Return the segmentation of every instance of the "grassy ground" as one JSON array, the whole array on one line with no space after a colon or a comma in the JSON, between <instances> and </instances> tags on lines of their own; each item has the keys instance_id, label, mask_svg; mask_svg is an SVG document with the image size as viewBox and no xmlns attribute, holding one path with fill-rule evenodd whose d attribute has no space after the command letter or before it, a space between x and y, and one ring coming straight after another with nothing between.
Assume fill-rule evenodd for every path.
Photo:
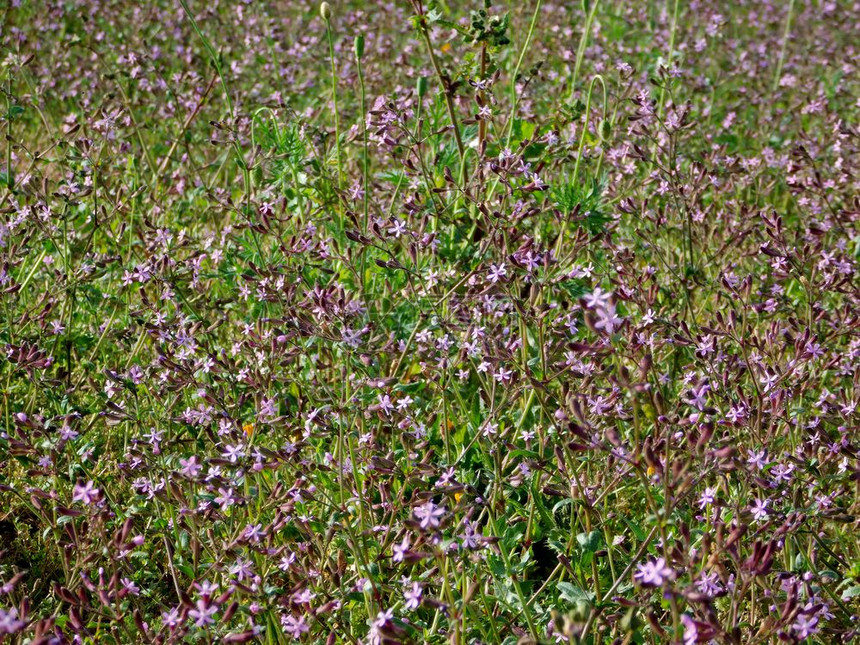
<instances>
[{"instance_id":1,"label":"grassy ground","mask_svg":"<svg viewBox=\"0 0 860 645\"><path fill-rule=\"evenodd\" d=\"M332 2L10 0L2 10L0 242L0 642L19 643L697 643L847 643L855 637L860 591L858 398L860 394L860 161L857 5L852 2L611 1L486 3L469 1Z\"/></svg>"}]
</instances>

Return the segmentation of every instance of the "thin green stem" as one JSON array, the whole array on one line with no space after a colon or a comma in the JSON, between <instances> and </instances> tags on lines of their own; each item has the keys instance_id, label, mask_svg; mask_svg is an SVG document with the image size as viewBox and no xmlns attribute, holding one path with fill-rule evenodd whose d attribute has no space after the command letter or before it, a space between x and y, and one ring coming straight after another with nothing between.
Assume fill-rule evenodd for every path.
<instances>
[{"instance_id":1,"label":"thin green stem","mask_svg":"<svg viewBox=\"0 0 860 645\"><path fill-rule=\"evenodd\" d=\"M339 122L339 112L337 96L337 74L334 53L334 45L332 29L330 20L325 20L326 26L329 49L331 72L332 95L335 124L335 135L338 175L338 186L342 191L344 178L343 169L342 151Z\"/></svg>"},{"instance_id":2,"label":"thin green stem","mask_svg":"<svg viewBox=\"0 0 860 645\"><path fill-rule=\"evenodd\" d=\"M12 94L12 78L11 69L8 72L6 105L7 109L6 126L6 185L9 190L13 189L14 183L12 168L11 154L12 148L12 129L11 106Z\"/></svg>"},{"instance_id":3,"label":"thin green stem","mask_svg":"<svg viewBox=\"0 0 860 645\"><path fill-rule=\"evenodd\" d=\"M363 231L366 235L368 229L369 221L369 153L367 124L365 115L366 105L366 95L361 58L356 56L357 69L360 92L361 117L363 141L363 180L364 184L363 205L364 216Z\"/></svg>"},{"instance_id":4,"label":"thin green stem","mask_svg":"<svg viewBox=\"0 0 860 645\"><path fill-rule=\"evenodd\" d=\"M673 16L668 55L665 66L670 67L672 63L672 59L674 55L679 9L680 0L674 0ZM664 84L661 91L658 109L658 113L661 117L663 113L663 108L666 89Z\"/></svg>"},{"instance_id":5,"label":"thin green stem","mask_svg":"<svg viewBox=\"0 0 860 645\"><path fill-rule=\"evenodd\" d=\"M775 93L779 86L786 53L788 40L790 33L794 12L795 0L790 0L789 3L779 57L773 81L772 89Z\"/></svg>"},{"instance_id":6,"label":"thin green stem","mask_svg":"<svg viewBox=\"0 0 860 645\"><path fill-rule=\"evenodd\" d=\"M527 600L520 584L519 580L514 573L510 573L511 581L517 596L522 606L524 616L528 625L529 631L533 638L538 639L539 633ZM494 514L489 512L488 517L492 526L493 534L500 538L498 543L499 549L506 571L511 571L511 561L500 532Z\"/></svg>"},{"instance_id":7,"label":"thin green stem","mask_svg":"<svg viewBox=\"0 0 860 645\"><path fill-rule=\"evenodd\" d=\"M442 87L447 112L451 122L462 170L465 156L465 150L460 131L450 88L433 49L426 23L426 19L419 4L414 6L418 12L419 30L425 43L436 75Z\"/></svg>"},{"instance_id":8,"label":"thin green stem","mask_svg":"<svg viewBox=\"0 0 860 645\"><path fill-rule=\"evenodd\" d=\"M516 112L518 105L518 99L516 90L517 80L526 54L530 45L535 29L542 4L542 0L538 0L535 7L530 23L525 42L521 50L511 78L510 90L511 98L511 109L508 121L507 133L505 139L507 145L509 145L512 134Z\"/></svg>"},{"instance_id":9,"label":"thin green stem","mask_svg":"<svg viewBox=\"0 0 860 645\"><path fill-rule=\"evenodd\" d=\"M569 101L573 99L580 70L588 40L599 3L599 1L595 0L586 15L586 19L581 36L577 51L573 75L570 85Z\"/></svg>"},{"instance_id":10,"label":"thin green stem","mask_svg":"<svg viewBox=\"0 0 860 645\"><path fill-rule=\"evenodd\" d=\"M571 183L575 186L578 179L579 170L584 148L585 138L588 128L594 84L599 81L603 90L603 117L605 120L607 113L607 102L608 96L605 82L600 74L594 76L589 86L583 124L580 136L580 140ZM555 257L558 258L560 253L567 226L567 219L563 219L557 241L554 250Z\"/></svg>"}]
</instances>

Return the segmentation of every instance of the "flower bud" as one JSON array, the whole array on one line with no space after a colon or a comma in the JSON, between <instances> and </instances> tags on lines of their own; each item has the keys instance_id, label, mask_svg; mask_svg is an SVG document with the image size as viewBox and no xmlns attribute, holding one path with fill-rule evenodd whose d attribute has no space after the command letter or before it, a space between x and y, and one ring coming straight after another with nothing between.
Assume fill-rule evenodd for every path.
<instances>
[{"instance_id":1,"label":"flower bud","mask_svg":"<svg viewBox=\"0 0 860 645\"><path fill-rule=\"evenodd\" d=\"M602 119L599 124L598 129L599 136L602 142L606 142L610 138L612 129L609 120L605 119Z\"/></svg>"},{"instance_id":2,"label":"flower bud","mask_svg":"<svg viewBox=\"0 0 860 645\"><path fill-rule=\"evenodd\" d=\"M417 93L419 98L423 98L427 92L427 79L424 77L419 77L417 80Z\"/></svg>"},{"instance_id":3,"label":"flower bud","mask_svg":"<svg viewBox=\"0 0 860 645\"><path fill-rule=\"evenodd\" d=\"M324 1L320 5L320 14L325 22L329 22L331 18L332 13L330 4Z\"/></svg>"},{"instance_id":4,"label":"flower bud","mask_svg":"<svg viewBox=\"0 0 860 645\"><path fill-rule=\"evenodd\" d=\"M365 39L363 34L359 34L355 36L354 43L354 52L356 59L361 59L363 58L365 43Z\"/></svg>"}]
</instances>

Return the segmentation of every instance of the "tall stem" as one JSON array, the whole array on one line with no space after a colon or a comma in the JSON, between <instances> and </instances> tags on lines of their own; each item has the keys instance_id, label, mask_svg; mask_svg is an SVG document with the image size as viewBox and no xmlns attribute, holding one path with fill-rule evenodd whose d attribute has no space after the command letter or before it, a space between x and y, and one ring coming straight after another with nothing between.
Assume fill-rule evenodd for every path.
<instances>
[{"instance_id":1,"label":"tall stem","mask_svg":"<svg viewBox=\"0 0 860 645\"><path fill-rule=\"evenodd\" d=\"M509 145L514 123L515 116L518 104L518 100L516 90L516 84L522 64L531 42L534 32L542 4L542 0L538 0L534 10L525 42L520 52L517 63L511 78L510 92L511 94L511 110L508 122L508 126L506 138L506 145Z\"/></svg>"},{"instance_id":2,"label":"tall stem","mask_svg":"<svg viewBox=\"0 0 860 645\"><path fill-rule=\"evenodd\" d=\"M465 157L465 150L460 131L453 101L449 87L433 50L423 13L419 5L415 7L419 12L419 29L427 48L436 75L439 81L442 86L447 112L452 125L460 160L462 168Z\"/></svg>"},{"instance_id":3,"label":"tall stem","mask_svg":"<svg viewBox=\"0 0 860 645\"><path fill-rule=\"evenodd\" d=\"M787 13L782 41L780 53L774 78L772 88L774 92L778 89L787 48L787 44L790 33L791 25L793 18L795 0L790 0Z\"/></svg>"},{"instance_id":4,"label":"tall stem","mask_svg":"<svg viewBox=\"0 0 860 645\"><path fill-rule=\"evenodd\" d=\"M329 47L331 72L332 92L332 96L334 111L337 164L338 172L338 186L342 191L343 187L343 179L342 156L339 121L339 112L337 98L337 80L333 41L333 37L330 20L325 20Z\"/></svg>"},{"instance_id":5,"label":"tall stem","mask_svg":"<svg viewBox=\"0 0 860 645\"><path fill-rule=\"evenodd\" d=\"M586 20L580 40L576 56L574 71L570 86L570 98L572 101L574 94L585 50L599 2L598 0L593 0L595 1L586 15Z\"/></svg>"},{"instance_id":6,"label":"tall stem","mask_svg":"<svg viewBox=\"0 0 860 645\"><path fill-rule=\"evenodd\" d=\"M365 113L366 94L360 55L356 57L357 68L360 91L361 116L363 139L363 208L364 214L363 233L367 233L369 221L369 163L368 140L367 125Z\"/></svg>"},{"instance_id":7,"label":"tall stem","mask_svg":"<svg viewBox=\"0 0 860 645\"><path fill-rule=\"evenodd\" d=\"M11 67L8 71L7 96L6 107L7 105L6 160L6 183L9 190L13 189L14 183L12 168L11 154L12 148L12 121L11 117L12 95L12 76Z\"/></svg>"},{"instance_id":8,"label":"tall stem","mask_svg":"<svg viewBox=\"0 0 860 645\"><path fill-rule=\"evenodd\" d=\"M193 29L201 41L208 54L220 80L231 121L231 130L235 125L235 115L233 105L220 62L220 59L208 38L204 35L185 0L179 0L182 7ZM237 136L231 136L231 143L237 163L242 171L245 191L245 199L246 209L250 211L250 203L252 187L250 171L239 146ZM262 260L263 256L262 251L257 240L256 233L252 234ZM141 138L141 144L148 159L149 157L149 149L143 143ZM123 87L119 84L120 90L124 93ZM133 119L130 108L128 108L130 115ZM153 164L153 171L157 170ZM138 136L141 136L138 129Z\"/></svg>"},{"instance_id":9,"label":"tall stem","mask_svg":"<svg viewBox=\"0 0 860 645\"><path fill-rule=\"evenodd\" d=\"M674 3L672 25L670 37L669 49L666 64L667 66L671 66L671 62L674 55L674 50L677 27L679 10L679 0L675 0ZM663 111L663 106L665 94L665 82L661 90L658 112L662 117Z\"/></svg>"},{"instance_id":10,"label":"tall stem","mask_svg":"<svg viewBox=\"0 0 860 645\"><path fill-rule=\"evenodd\" d=\"M606 118L607 110L607 91L604 79L599 75L595 75L589 86L582 130L580 136L580 140L574 170L572 181L572 185L576 185L581 159L583 154L585 138L588 128L594 84L599 81L603 90L603 117ZM554 254L558 259L566 230L567 219L562 222L561 227L554 251Z\"/></svg>"}]
</instances>

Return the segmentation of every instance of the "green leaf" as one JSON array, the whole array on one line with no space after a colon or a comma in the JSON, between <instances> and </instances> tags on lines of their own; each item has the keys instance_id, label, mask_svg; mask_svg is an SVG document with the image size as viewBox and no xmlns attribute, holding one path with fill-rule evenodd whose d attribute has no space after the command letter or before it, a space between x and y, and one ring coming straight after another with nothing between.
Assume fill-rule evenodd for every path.
<instances>
[{"instance_id":1,"label":"green leaf","mask_svg":"<svg viewBox=\"0 0 860 645\"><path fill-rule=\"evenodd\" d=\"M8 111L4 117L8 120L13 120L19 116L24 112L24 107L18 105L14 105L9 107Z\"/></svg>"},{"instance_id":2,"label":"green leaf","mask_svg":"<svg viewBox=\"0 0 860 645\"><path fill-rule=\"evenodd\" d=\"M622 517L623 520L628 527L634 534L637 540L641 542L645 540L646 534L645 532L639 525L632 522L625 517Z\"/></svg>"},{"instance_id":3,"label":"green leaf","mask_svg":"<svg viewBox=\"0 0 860 645\"><path fill-rule=\"evenodd\" d=\"M503 562L500 557L493 556L489 556L487 559L491 572L495 577L500 578L505 578L507 573Z\"/></svg>"},{"instance_id":4,"label":"green leaf","mask_svg":"<svg viewBox=\"0 0 860 645\"><path fill-rule=\"evenodd\" d=\"M576 537L578 543L581 549L584 553L595 553L600 547L602 537L600 532L596 530L586 533L579 533Z\"/></svg>"},{"instance_id":5,"label":"green leaf","mask_svg":"<svg viewBox=\"0 0 860 645\"><path fill-rule=\"evenodd\" d=\"M542 494L537 486L537 482L535 479L533 486L533 500L537 511L541 518L541 523L548 529L556 527L556 523L554 518L544 503Z\"/></svg>"},{"instance_id":6,"label":"green leaf","mask_svg":"<svg viewBox=\"0 0 860 645\"><path fill-rule=\"evenodd\" d=\"M587 185L583 183L567 183L553 188L550 194L551 198L558 208L566 214L576 213L576 222L593 235L605 231L605 224L612 219L604 212L603 195L606 186L605 178L593 178Z\"/></svg>"},{"instance_id":7,"label":"green leaf","mask_svg":"<svg viewBox=\"0 0 860 645\"><path fill-rule=\"evenodd\" d=\"M556 586L559 593L562 599L574 604L583 601L593 605L596 596L592 593L584 590L578 586L572 583L563 581L559 581Z\"/></svg>"},{"instance_id":8,"label":"green leaf","mask_svg":"<svg viewBox=\"0 0 860 645\"><path fill-rule=\"evenodd\" d=\"M589 286L588 282L580 278L563 281L557 284L567 292L572 299L577 300L591 291L591 287Z\"/></svg>"},{"instance_id":9,"label":"green leaf","mask_svg":"<svg viewBox=\"0 0 860 645\"><path fill-rule=\"evenodd\" d=\"M438 22L442 20L443 16L442 12L437 9L433 9L425 13L428 23L433 23Z\"/></svg>"},{"instance_id":10,"label":"green leaf","mask_svg":"<svg viewBox=\"0 0 860 645\"><path fill-rule=\"evenodd\" d=\"M537 127L535 123L528 122L521 119L515 119L513 127L513 139L519 141L530 138L534 133Z\"/></svg>"}]
</instances>

